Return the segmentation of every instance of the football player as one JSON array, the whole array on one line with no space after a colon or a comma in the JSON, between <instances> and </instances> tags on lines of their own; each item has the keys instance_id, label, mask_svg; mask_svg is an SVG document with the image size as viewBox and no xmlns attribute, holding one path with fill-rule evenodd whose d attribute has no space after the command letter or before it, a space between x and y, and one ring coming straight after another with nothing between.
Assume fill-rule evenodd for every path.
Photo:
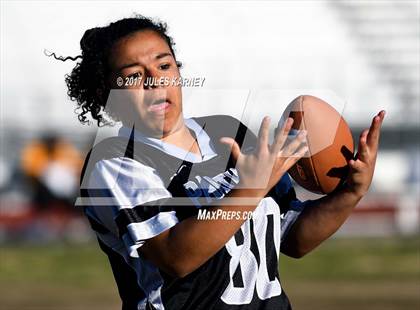
<instances>
[{"instance_id":1,"label":"football player","mask_svg":"<svg viewBox=\"0 0 420 310\"><path fill-rule=\"evenodd\" d=\"M373 175L384 111L375 116L370 127L360 135L358 155L349 162L350 170L346 183L335 192L315 201L299 202L286 172L306 151L304 131L286 143L293 120L289 119L276 131L273 143L269 144L269 118L265 117L256 136L234 117L222 115L185 119L182 112L182 92L180 84L141 83L148 78L169 81L180 79L180 66L173 48L174 43L167 33L166 25L141 16L116 21L107 26L87 30L80 41L82 52L74 69L66 78L69 96L76 101L80 109L79 119L86 123L88 114L101 125L107 123L104 113L123 124L117 136L108 138L94 146L86 159L81 185L82 205L103 251L108 255L122 301L122 309L291 309L290 303L280 283L278 260L280 252L298 258L309 252L330 236L339 228L368 189Z\"/></svg>"}]
</instances>

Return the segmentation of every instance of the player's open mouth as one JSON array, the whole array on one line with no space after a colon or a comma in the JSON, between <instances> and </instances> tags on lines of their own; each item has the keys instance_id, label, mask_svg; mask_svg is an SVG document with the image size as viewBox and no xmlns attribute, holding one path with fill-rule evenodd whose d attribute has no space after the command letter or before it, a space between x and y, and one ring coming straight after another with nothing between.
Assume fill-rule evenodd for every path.
<instances>
[{"instance_id":1,"label":"player's open mouth","mask_svg":"<svg viewBox=\"0 0 420 310\"><path fill-rule=\"evenodd\" d=\"M148 111L157 114L164 114L169 108L171 104L169 100L165 99L157 99L159 100L155 100L148 108Z\"/></svg>"}]
</instances>

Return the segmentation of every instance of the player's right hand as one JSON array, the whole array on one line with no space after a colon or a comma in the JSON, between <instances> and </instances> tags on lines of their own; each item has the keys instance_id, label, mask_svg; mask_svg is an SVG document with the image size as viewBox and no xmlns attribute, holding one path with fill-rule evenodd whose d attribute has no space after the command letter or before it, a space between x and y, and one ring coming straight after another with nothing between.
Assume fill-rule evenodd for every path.
<instances>
[{"instance_id":1,"label":"player's right hand","mask_svg":"<svg viewBox=\"0 0 420 310\"><path fill-rule=\"evenodd\" d=\"M230 146L233 158L236 160L236 168L238 171L240 181L237 188L245 188L250 190L250 195L252 192L256 196L264 197L269 191L294 164L307 152L306 137L306 132L302 131L295 137L291 141L287 139L293 123L292 117L287 119L282 128L276 128L274 140L272 145L269 144L269 129L270 121L269 117L265 117L262 122L259 131L256 148L254 152L246 154L242 153L238 144L234 139L226 137L221 138L220 142Z\"/></svg>"}]
</instances>

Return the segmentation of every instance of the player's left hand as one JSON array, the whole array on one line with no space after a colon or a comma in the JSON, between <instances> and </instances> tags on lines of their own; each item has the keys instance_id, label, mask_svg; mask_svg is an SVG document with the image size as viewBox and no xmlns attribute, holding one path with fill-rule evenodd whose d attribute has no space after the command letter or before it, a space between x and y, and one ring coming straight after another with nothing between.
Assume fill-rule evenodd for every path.
<instances>
[{"instance_id":1,"label":"player's left hand","mask_svg":"<svg viewBox=\"0 0 420 310\"><path fill-rule=\"evenodd\" d=\"M347 189L359 197L365 196L371 184L374 172L378 149L381 126L385 115L385 111L380 111L373 119L370 128L363 131L359 137L358 151L354 159L349 160L350 171L347 181Z\"/></svg>"}]
</instances>

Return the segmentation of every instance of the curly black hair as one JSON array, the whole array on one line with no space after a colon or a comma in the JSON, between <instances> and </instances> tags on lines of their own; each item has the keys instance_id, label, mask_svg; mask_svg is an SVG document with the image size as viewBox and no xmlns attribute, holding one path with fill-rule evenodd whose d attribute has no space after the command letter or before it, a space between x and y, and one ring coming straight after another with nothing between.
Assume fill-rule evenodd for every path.
<instances>
[{"instance_id":1,"label":"curly black hair","mask_svg":"<svg viewBox=\"0 0 420 310\"><path fill-rule=\"evenodd\" d=\"M146 30L153 30L165 40L169 47L171 52L175 59L174 46L175 44L173 40L167 33L167 24L138 14L133 17L121 19L104 27L98 27L86 30L80 42L82 54L74 57L66 57L58 56L54 53L48 53L47 56L53 56L55 59L63 61L71 60L75 61L81 59L73 69L71 73L66 75L65 79L68 89L67 93L71 100L77 102L76 112L79 120L82 124L90 123L86 115L90 113L92 118L97 121L97 126L113 124L105 118L104 109L110 90L106 82L106 77L110 73L107 65L109 54L113 45L120 39L134 32ZM177 62L178 67L181 67L181 63Z\"/></svg>"}]
</instances>

